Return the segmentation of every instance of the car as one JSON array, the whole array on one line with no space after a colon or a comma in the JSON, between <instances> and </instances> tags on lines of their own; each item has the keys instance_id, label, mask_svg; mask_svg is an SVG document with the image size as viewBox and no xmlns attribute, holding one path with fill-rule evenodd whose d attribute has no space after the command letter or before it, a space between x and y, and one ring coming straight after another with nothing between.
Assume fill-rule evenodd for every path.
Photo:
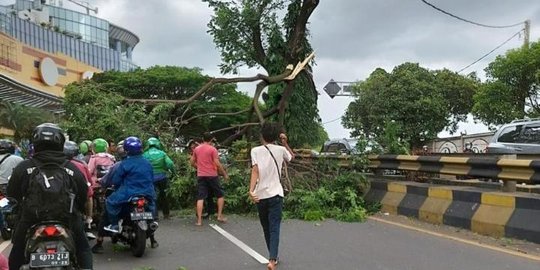
<instances>
[{"instance_id":1,"label":"car","mask_svg":"<svg viewBox=\"0 0 540 270\"><path fill-rule=\"evenodd\" d=\"M325 155L346 155L357 154L356 143L357 145L358 140L354 139L332 139L334 140L329 140L324 143L320 152L320 155L324 156Z\"/></svg>"},{"instance_id":2,"label":"car","mask_svg":"<svg viewBox=\"0 0 540 270\"><path fill-rule=\"evenodd\" d=\"M525 119L515 120L508 124L503 125L496 131L487 147L487 153L500 154L540 154L540 118L536 118L534 119Z\"/></svg>"}]
</instances>

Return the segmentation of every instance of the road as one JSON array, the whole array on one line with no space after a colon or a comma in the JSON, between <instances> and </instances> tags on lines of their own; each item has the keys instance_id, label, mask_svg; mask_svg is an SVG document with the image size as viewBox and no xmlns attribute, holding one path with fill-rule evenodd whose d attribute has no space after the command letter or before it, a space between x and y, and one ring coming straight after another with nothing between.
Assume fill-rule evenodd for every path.
<instances>
[{"instance_id":1,"label":"road","mask_svg":"<svg viewBox=\"0 0 540 270\"><path fill-rule=\"evenodd\" d=\"M538 270L540 265L539 261L503 253L477 246L467 244L372 220L362 223L344 223L329 221L317 223L292 220L286 220L282 227L279 270L298 269L323 270L327 269L406 270L436 269L441 270L500 270L505 269ZM147 253L141 258L133 258L128 250L112 246L108 241L105 247L105 254L95 255L95 269L178 270L200 270L221 269L228 270L267 269L262 265L207 224L202 227L195 227L192 219L176 218L162 222L157 235L161 246L156 249L147 248ZM260 226L256 219L243 217L231 216L228 223L219 226L262 255L266 257L266 250Z\"/></svg>"}]
</instances>

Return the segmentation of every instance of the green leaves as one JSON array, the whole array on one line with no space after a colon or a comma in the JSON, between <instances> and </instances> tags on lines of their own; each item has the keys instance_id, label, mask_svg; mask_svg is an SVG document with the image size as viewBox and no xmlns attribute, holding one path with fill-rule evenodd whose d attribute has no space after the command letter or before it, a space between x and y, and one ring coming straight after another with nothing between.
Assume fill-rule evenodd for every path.
<instances>
[{"instance_id":1,"label":"green leaves","mask_svg":"<svg viewBox=\"0 0 540 270\"><path fill-rule=\"evenodd\" d=\"M38 125L45 122L54 122L54 116L48 111L39 108L29 107L14 103L4 101L0 103L0 126L14 130L14 139L18 142L22 139L30 139L34 128Z\"/></svg>"},{"instance_id":2,"label":"green leaves","mask_svg":"<svg viewBox=\"0 0 540 270\"><path fill-rule=\"evenodd\" d=\"M138 104L123 104L123 97L113 92L106 91L100 84L90 81L86 81L82 83L69 84L66 88L66 94L64 102L64 107L66 111L66 118L62 125L71 137L72 140L80 141L84 139L94 139L99 137L118 141L130 135L141 136L147 133L144 128L148 126L146 122L148 118L143 106Z\"/></svg>"},{"instance_id":3,"label":"green leaves","mask_svg":"<svg viewBox=\"0 0 540 270\"><path fill-rule=\"evenodd\" d=\"M145 70L141 69L130 72L118 72L114 71L97 74L92 81L69 85L66 90L65 108L68 116L64 125L76 139L94 138L97 136L117 140L124 138L129 135L137 135L145 137L157 134L168 144L176 137L183 136L187 138L198 137L204 132L218 129L245 122L248 114L239 114L232 116L212 116L206 114L215 113L229 113L242 111L249 107L251 98L244 94L237 91L235 85L218 85L210 89L192 103L184 106L177 106L171 103L167 103L151 106L145 106L141 104L124 103L124 98L139 99L164 99L177 100L189 98L212 78L202 74L200 69L192 68L163 66L155 66ZM230 135L231 131L218 134L218 139L223 139ZM204 117L195 117L201 115L208 115Z\"/></svg>"},{"instance_id":4,"label":"green leaves","mask_svg":"<svg viewBox=\"0 0 540 270\"><path fill-rule=\"evenodd\" d=\"M521 48L508 51L505 55L498 56L486 69L488 81L474 97L475 105L473 110L474 116L489 125L494 125L503 124L517 118L532 117L537 116L540 112L540 106L538 103L538 96L540 93L540 78L538 75L540 71L540 43L536 42L530 44L530 48Z\"/></svg>"},{"instance_id":5,"label":"green leaves","mask_svg":"<svg viewBox=\"0 0 540 270\"><path fill-rule=\"evenodd\" d=\"M438 133L446 128L451 132L455 131L459 121L465 119L472 106L472 97L476 91L478 82L470 78L464 77L448 70L431 71L412 63L405 63L394 68L391 74L382 69L377 69L364 81L355 86L354 90L358 97L355 101L350 104L343 119L344 126L353 130L352 136L364 136L380 142L387 150L402 153L405 146L421 146L426 141L435 138Z\"/></svg>"},{"instance_id":6,"label":"green leaves","mask_svg":"<svg viewBox=\"0 0 540 270\"><path fill-rule=\"evenodd\" d=\"M287 0L256 0L234 1L203 0L214 10L214 14L208 25L208 32L214 37L214 42L221 53L222 62L220 66L222 73L236 73L240 66L262 68L270 75L280 74L288 64L295 64L304 59L312 50L308 40L307 23L312 10L317 6L318 1ZM285 84L271 86L268 91L271 98L266 104L268 108L281 106L280 116L272 120L278 120L283 123L288 132L291 144L301 147L305 145L314 146L322 143L323 139L320 132L316 132L320 127L317 105L317 93L311 76L303 72L296 80L289 94L285 93L287 88Z\"/></svg>"}]
</instances>

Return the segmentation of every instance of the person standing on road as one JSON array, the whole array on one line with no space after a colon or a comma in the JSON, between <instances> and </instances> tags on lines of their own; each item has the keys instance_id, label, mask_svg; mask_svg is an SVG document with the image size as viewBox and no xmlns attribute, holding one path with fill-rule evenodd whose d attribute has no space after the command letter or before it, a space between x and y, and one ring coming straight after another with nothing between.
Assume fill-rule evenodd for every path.
<instances>
[{"instance_id":1,"label":"person standing on road","mask_svg":"<svg viewBox=\"0 0 540 270\"><path fill-rule=\"evenodd\" d=\"M261 146L255 147L251 150L251 158L252 166L249 191L249 195L251 200L256 203L260 220L263 230L266 244L269 251L269 262L267 266L267 270L274 270L278 263L278 252L284 192L280 180L281 169L284 161L289 162L294 156L293 152L289 146L286 134L281 132L281 126L275 123L265 123L261 129ZM272 144L279 138L283 146Z\"/></svg>"},{"instance_id":2,"label":"person standing on road","mask_svg":"<svg viewBox=\"0 0 540 270\"><path fill-rule=\"evenodd\" d=\"M203 142L195 148L191 157L191 165L197 169L197 177L198 189L196 209L197 217L196 226L202 226L202 215L204 200L208 197L209 189L218 198L217 201L218 208L217 219L220 222L226 222L226 220L222 213L224 205L224 193L219 181L219 175L222 175L227 182L228 178L228 175L220 161L217 149L212 144L212 140L215 138L209 133L205 133L203 136Z\"/></svg>"}]
</instances>

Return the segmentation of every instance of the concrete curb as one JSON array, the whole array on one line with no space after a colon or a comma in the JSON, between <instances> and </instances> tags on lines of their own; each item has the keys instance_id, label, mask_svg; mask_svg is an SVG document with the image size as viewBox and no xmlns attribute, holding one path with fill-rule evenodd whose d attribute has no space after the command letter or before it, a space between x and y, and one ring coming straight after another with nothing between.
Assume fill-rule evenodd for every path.
<instances>
[{"instance_id":1,"label":"concrete curb","mask_svg":"<svg viewBox=\"0 0 540 270\"><path fill-rule=\"evenodd\" d=\"M540 196L534 194L520 193L504 193L471 187L447 186L436 186L423 183L400 181L372 180L370 189L365 197L366 201L381 203L382 207L381 211L404 216L414 217L433 224L443 224L471 230L477 233L497 237L510 237L540 243Z\"/></svg>"}]
</instances>

